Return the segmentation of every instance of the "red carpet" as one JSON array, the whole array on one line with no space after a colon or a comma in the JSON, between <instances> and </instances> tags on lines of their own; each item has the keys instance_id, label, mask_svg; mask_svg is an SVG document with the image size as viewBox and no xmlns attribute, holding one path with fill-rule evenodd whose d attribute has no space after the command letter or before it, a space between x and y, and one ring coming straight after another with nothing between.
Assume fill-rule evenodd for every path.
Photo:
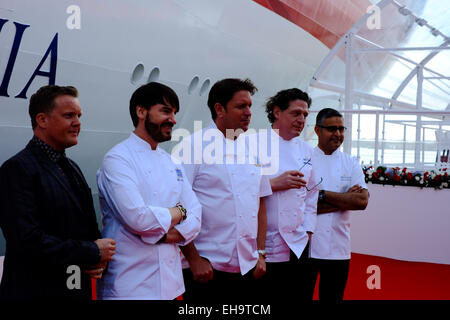
<instances>
[{"instance_id":1,"label":"red carpet","mask_svg":"<svg viewBox=\"0 0 450 320\"><path fill-rule=\"evenodd\" d=\"M349 276L346 289L344 296L344 300L450 300L450 265L402 261L381 257L352 253ZM369 289L367 285L368 279L374 275L373 271L367 272L368 266L379 266L379 280L380 288ZM318 300L318 282L317 282L314 296L314 300ZM93 299L96 300L96 294L95 281L93 281ZM182 295L176 299L182 301ZM374 282L369 280L369 284Z\"/></svg>"},{"instance_id":2,"label":"red carpet","mask_svg":"<svg viewBox=\"0 0 450 320\"><path fill-rule=\"evenodd\" d=\"M450 265L403 261L367 255L352 253L349 276L346 289L344 296L344 300L450 300ZM367 272L367 268L372 265L377 265L380 269L380 289L369 289L367 286L367 281L371 275L373 280L373 272ZM318 289L316 285L315 298L318 299Z\"/></svg>"}]
</instances>

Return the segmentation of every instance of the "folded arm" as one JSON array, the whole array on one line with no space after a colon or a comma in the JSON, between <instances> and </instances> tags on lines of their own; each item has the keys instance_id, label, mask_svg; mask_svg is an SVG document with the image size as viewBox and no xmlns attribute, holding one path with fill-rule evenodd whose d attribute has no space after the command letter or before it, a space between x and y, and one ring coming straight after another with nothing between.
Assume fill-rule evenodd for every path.
<instances>
[{"instance_id":1,"label":"folded arm","mask_svg":"<svg viewBox=\"0 0 450 320\"><path fill-rule=\"evenodd\" d=\"M177 208L172 207L168 208L164 207L147 205L141 195L141 191L138 185L138 178L135 171L131 168L126 159L116 155L111 155L106 157L97 176L97 180L100 194L117 215L117 217L128 231L141 237L147 243L154 244L173 227L181 221L181 216Z\"/></svg>"},{"instance_id":2,"label":"folded arm","mask_svg":"<svg viewBox=\"0 0 450 320\"><path fill-rule=\"evenodd\" d=\"M368 198L369 198L367 189L363 189L358 185L353 185L347 192L341 193L329 191L325 191L325 201L318 201L318 213L325 213L337 211L352 210L364 210L368 203Z\"/></svg>"}]
</instances>

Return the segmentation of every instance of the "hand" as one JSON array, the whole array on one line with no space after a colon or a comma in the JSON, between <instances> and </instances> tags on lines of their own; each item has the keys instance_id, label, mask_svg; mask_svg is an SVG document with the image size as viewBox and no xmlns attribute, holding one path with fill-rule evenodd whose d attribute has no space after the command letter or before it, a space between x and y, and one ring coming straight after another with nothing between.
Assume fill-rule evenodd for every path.
<instances>
[{"instance_id":1,"label":"hand","mask_svg":"<svg viewBox=\"0 0 450 320\"><path fill-rule=\"evenodd\" d=\"M106 238L102 238L104 239L97 239L95 242L97 245L100 251L101 257L100 262L111 261L113 260L113 256L115 252L116 243L114 239Z\"/></svg>"},{"instance_id":2,"label":"hand","mask_svg":"<svg viewBox=\"0 0 450 320\"><path fill-rule=\"evenodd\" d=\"M259 255L259 258L257 263L253 272L253 277L256 279L258 279L262 277L266 272L266 263L264 257L261 255Z\"/></svg>"},{"instance_id":3,"label":"hand","mask_svg":"<svg viewBox=\"0 0 450 320\"><path fill-rule=\"evenodd\" d=\"M170 228L171 228L176 225L182 221L182 217L183 217L180 211L177 207L171 207L173 208L168 208L171 216L171 223Z\"/></svg>"},{"instance_id":4,"label":"hand","mask_svg":"<svg viewBox=\"0 0 450 320\"><path fill-rule=\"evenodd\" d=\"M185 240L185 239L177 229L173 228L170 228L168 232L165 239L164 243L175 243L184 242Z\"/></svg>"},{"instance_id":5,"label":"hand","mask_svg":"<svg viewBox=\"0 0 450 320\"><path fill-rule=\"evenodd\" d=\"M359 193L364 189L359 185L357 184L355 185L350 188L349 188L347 192L350 193Z\"/></svg>"},{"instance_id":6,"label":"hand","mask_svg":"<svg viewBox=\"0 0 450 320\"><path fill-rule=\"evenodd\" d=\"M98 280L99 279L102 277L102 274L105 269L107 265L107 264L106 260L105 262L101 262L93 266L86 267L88 268L83 271L88 274L91 277Z\"/></svg>"},{"instance_id":7,"label":"hand","mask_svg":"<svg viewBox=\"0 0 450 320\"><path fill-rule=\"evenodd\" d=\"M200 257L199 258L194 260L195 261L189 261L191 272L193 273L193 277L195 281L202 282L208 282L208 281L213 279L213 271L212 267L210 263L207 259Z\"/></svg>"},{"instance_id":8,"label":"hand","mask_svg":"<svg viewBox=\"0 0 450 320\"><path fill-rule=\"evenodd\" d=\"M306 181L301 178L305 175L299 171L295 170L291 170L285 172L279 176L270 180L272 191L277 191L295 188L299 189L300 188L306 186Z\"/></svg>"}]
</instances>

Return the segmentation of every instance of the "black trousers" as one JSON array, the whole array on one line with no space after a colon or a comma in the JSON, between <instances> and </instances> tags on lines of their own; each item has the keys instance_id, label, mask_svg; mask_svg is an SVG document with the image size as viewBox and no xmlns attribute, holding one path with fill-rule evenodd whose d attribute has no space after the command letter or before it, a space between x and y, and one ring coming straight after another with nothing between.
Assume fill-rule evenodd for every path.
<instances>
[{"instance_id":1,"label":"black trousers","mask_svg":"<svg viewBox=\"0 0 450 320\"><path fill-rule=\"evenodd\" d=\"M266 265L267 270L260 283L258 283L259 287L260 300L269 302L273 301L296 302L307 303L312 301L314 289L314 281L310 261L308 257L309 245L307 245L299 259L294 252L290 251L290 260L286 262L267 262Z\"/></svg>"},{"instance_id":2,"label":"black trousers","mask_svg":"<svg viewBox=\"0 0 450 320\"><path fill-rule=\"evenodd\" d=\"M333 260L317 259L311 258L310 260L313 272L314 286L318 275L320 275L319 282L319 300L322 302L336 303L342 301L348 277L349 272L350 260Z\"/></svg>"},{"instance_id":3,"label":"black trousers","mask_svg":"<svg viewBox=\"0 0 450 320\"><path fill-rule=\"evenodd\" d=\"M244 275L240 273L233 273L225 272L213 269L213 279L205 283L194 281L192 271L188 268L183 270L183 274L186 292L183 295L183 300L189 302L209 302L213 303L238 302L257 302L257 282L261 280L253 279L253 269Z\"/></svg>"}]
</instances>

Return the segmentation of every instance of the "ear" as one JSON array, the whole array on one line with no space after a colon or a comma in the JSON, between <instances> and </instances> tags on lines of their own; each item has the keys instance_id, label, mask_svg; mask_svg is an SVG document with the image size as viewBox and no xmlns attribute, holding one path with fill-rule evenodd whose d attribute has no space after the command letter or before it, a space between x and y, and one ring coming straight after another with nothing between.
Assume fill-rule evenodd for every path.
<instances>
[{"instance_id":1,"label":"ear","mask_svg":"<svg viewBox=\"0 0 450 320\"><path fill-rule=\"evenodd\" d=\"M138 119L143 120L145 120L146 115L146 111L148 111L143 107L139 105L137 105L136 108L136 114L138 118Z\"/></svg>"},{"instance_id":2,"label":"ear","mask_svg":"<svg viewBox=\"0 0 450 320\"><path fill-rule=\"evenodd\" d=\"M275 120L275 121L279 119L280 114L282 111L279 107L275 105L273 109L273 113Z\"/></svg>"},{"instance_id":3,"label":"ear","mask_svg":"<svg viewBox=\"0 0 450 320\"><path fill-rule=\"evenodd\" d=\"M319 134L320 126L319 128L316 124L314 130L317 136L319 136Z\"/></svg>"},{"instance_id":4,"label":"ear","mask_svg":"<svg viewBox=\"0 0 450 320\"><path fill-rule=\"evenodd\" d=\"M44 128L46 129L48 126L48 117L46 113L42 112L37 114L35 119L37 124L37 127Z\"/></svg>"},{"instance_id":5,"label":"ear","mask_svg":"<svg viewBox=\"0 0 450 320\"><path fill-rule=\"evenodd\" d=\"M222 104L218 103L215 103L214 108L217 115L217 118L222 118L224 114L226 111Z\"/></svg>"}]
</instances>

